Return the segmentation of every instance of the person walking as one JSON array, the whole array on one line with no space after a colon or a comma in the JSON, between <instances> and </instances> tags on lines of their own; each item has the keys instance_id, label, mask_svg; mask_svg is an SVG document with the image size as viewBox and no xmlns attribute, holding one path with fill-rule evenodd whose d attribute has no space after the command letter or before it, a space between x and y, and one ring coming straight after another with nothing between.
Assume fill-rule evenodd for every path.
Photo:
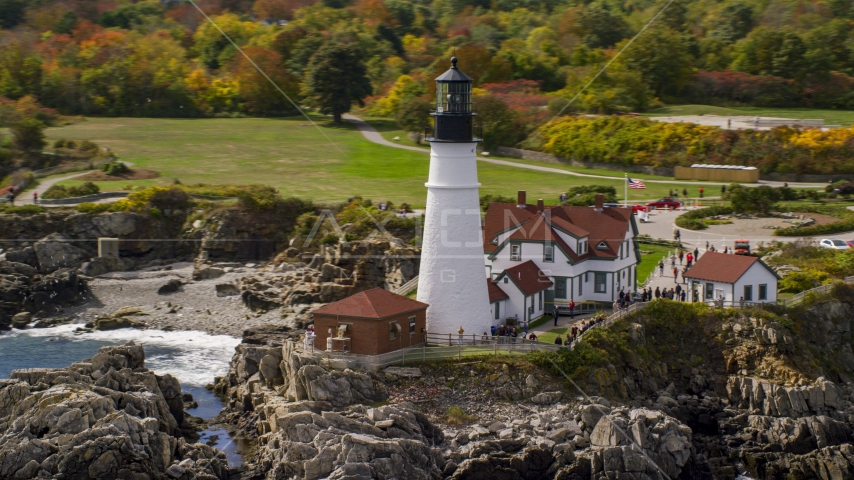
<instances>
[{"instance_id":1,"label":"person walking","mask_svg":"<svg viewBox=\"0 0 854 480\"><path fill-rule=\"evenodd\" d=\"M657 299L661 298L661 294L660 287L656 287L654 294L655 298L656 299Z\"/></svg>"},{"instance_id":2,"label":"person walking","mask_svg":"<svg viewBox=\"0 0 854 480\"><path fill-rule=\"evenodd\" d=\"M559 313L557 308L555 308L553 313L554 321L554 326L557 326L558 324Z\"/></svg>"},{"instance_id":3,"label":"person walking","mask_svg":"<svg viewBox=\"0 0 854 480\"><path fill-rule=\"evenodd\" d=\"M618 298L619 304L621 309L625 308L626 304L625 303L625 297L623 292L622 289L619 293Z\"/></svg>"},{"instance_id":4,"label":"person walking","mask_svg":"<svg viewBox=\"0 0 854 480\"><path fill-rule=\"evenodd\" d=\"M701 200L704 196L704 189L705 188L701 187L699 189L699 198L701 198Z\"/></svg>"},{"instance_id":5,"label":"person walking","mask_svg":"<svg viewBox=\"0 0 854 480\"><path fill-rule=\"evenodd\" d=\"M682 290L681 295L681 302L685 302L686 300L686 290Z\"/></svg>"},{"instance_id":6,"label":"person walking","mask_svg":"<svg viewBox=\"0 0 854 480\"><path fill-rule=\"evenodd\" d=\"M569 305L569 311L571 319L574 319L574 311L576 307L576 305L574 301L572 300L570 300Z\"/></svg>"},{"instance_id":7,"label":"person walking","mask_svg":"<svg viewBox=\"0 0 854 480\"><path fill-rule=\"evenodd\" d=\"M694 253L694 261L700 260L699 259L700 253L698 248L695 248ZM708 246L708 241L707 243L707 248Z\"/></svg>"},{"instance_id":8,"label":"person walking","mask_svg":"<svg viewBox=\"0 0 854 480\"><path fill-rule=\"evenodd\" d=\"M681 297L682 288L680 284L679 286L678 283L675 290L677 298Z\"/></svg>"},{"instance_id":9,"label":"person walking","mask_svg":"<svg viewBox=\"0 0 854 480\"><path fill-rule=\"evenodd\" d=\"M692 264L694 257L694 255L690 252L686 255L686 259L687 267L690 267Z\"/></svg>"},{"instance_id":10,"label":"person walking","mask_svg":"<svg viewBox=\"0 0 854 480\"><path fill-rule=\"evenodd\" d=\"M663 260L659 262L660 277L663 277L664 273L664 264Z\"/></svg>"},{"instance_id":11,"label":"person walking","mask_svg":"<svg viewBox=\"0 0 854 480\"><path fill-rule=\"evenodd\" d=\"M628 306L630 306L632 302L632 300L630 292L626 292L625 295L625 304Z\"/></svg>"},{"instance_id":12,"label":"person walking","mask_svg":"<svg viewBox=\"0 0 854 480\"><path fill-rule=\"evenodd\" d=\"M676 262L677 258L675 254L671 256L671 268L676 268Z\"/></svg>"},{"instance_id":13,"label":"person walking","mask_svg":"<svg viewBox=\"0 0 854 480\"><path fill-rule=\"evenodd\" d=\"M525 336L527 336L529 329L529 324L527 320L523 322L523 329Z\"/></svg>"},{"instance_id":14,"label":"person walking","mask_svg":"<svg viewBox=\"0 0 854 480\"><path fill-rule=\"evenodd\" d=\"M683 263L684 257L684 251L682 250L680 250L678 255L680 267Z\"/></svg>"},{"instance_id":15,"label":"person walking","mask_svg":"<svg viewBox=\"0 0 854 480\"><path fill-rule=\"evenodd\" d=\"M675 267L674 265L673 270L674 278L674 282L678 283L678 267Z\"/></svg>"},{"instance_id":16,"label":"person walking","mask_svg":"<svg viewBox=\"0 0 854 480\"><path fill-rule=\"evenodd\" d=\"M33 202L34 204L38 204L38 192L34 192L33 195Z\"/></svg>"},{"instance_id":17,"label":"person walking","mask_svg":"<svg viewBox=\"0 0 854 480\"><path fill-rule=\"evenodd\" d=\"M496 325L492 325L491 330L490 328L492 337L495 337L498 329Z\"/></svg>"},{"instance_id":18,"label":"person walking","mask_svg":"<svg viewBox=\"0 0 854 480\"><path fill-rule=\"evenodd\" d=\"M571 329L571 331L573 342L576 338L578 333L578 329L577 325L573 325Z\"/></svg>"}]
</instances>

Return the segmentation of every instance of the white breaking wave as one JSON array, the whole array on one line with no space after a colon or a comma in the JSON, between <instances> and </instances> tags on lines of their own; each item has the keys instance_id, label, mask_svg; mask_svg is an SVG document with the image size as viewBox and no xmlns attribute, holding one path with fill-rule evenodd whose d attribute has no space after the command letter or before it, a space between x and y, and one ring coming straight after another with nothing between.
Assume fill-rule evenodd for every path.
<instances>
[{"instance_id":1,"label":"white breaking wave","mask_svg":"<svg viewBox=\"0 0 854 480\"><path fill-rule=\"evenodd\" d=\"M0 348L9 348L14 346L16 337L25 336L48 340L55 338L73 342L96 342L104 344L119 345L132 340L146 348L146 367L159 374L170 374L178 379L183 385L202 386L213 382L215 376L225 375L236 346L240 343L240 339L225 335L212 335L198 331L174 331L123 329L82 334L73 334L80 324L74 324L42 329L13 330L0 335ZM53 346L51 342L47 341L38 348L63 348L60 344ZM38 351L31 354L38 355Z\"/></svg>"}]
</instances>

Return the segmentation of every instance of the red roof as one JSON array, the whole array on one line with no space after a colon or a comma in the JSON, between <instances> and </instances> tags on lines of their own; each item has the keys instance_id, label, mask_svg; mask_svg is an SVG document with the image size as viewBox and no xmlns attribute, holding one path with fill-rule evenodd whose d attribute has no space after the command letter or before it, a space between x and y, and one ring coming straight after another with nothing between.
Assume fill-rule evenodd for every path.
<instances>
[{"instance_id":1,"label":"red roof","mask_svg":"<svg viewBox=\"0 0 854 480\"><path fill-rule=\"evenodd\" d=\"M758 262L766 268L768 268L765 264L760 261L758 257L742 255L727 254L715 252L706 252L700 256L699 260L683 275L688 278L724 283L734 283L743 276L754 263Z\"/></svg>"},{"instance_id":2,"label":"red roof","mask_svg":"<svg viewBox=\"0 0 854 480\"><path fill-rule=\"evenodd\" d=\"M14 191L14 186L9 186L1 188L0 189L0 196L15 192Z\"/></svg>"},{"instance_id":3,"label":"red roof","mask_svg":"<svg viewBox=\"0 0 854 480\"><path fill-rule=\"evenodd\" d=\"M385 318L413 311L428 308L427 304L399 295L378 287L373 289L361 292L333 303L328 304L312 312L313 314L336 315L377 319Z\"/></svg>"},{"instance_id":4,"label":"red roof","mask_svg":"<svg viewBox=\"0 0 854 480\"><path fill-rule=\"evenodd\" d=\"M576 206L556 206L546 207L544 212L538 212L535 205L526 205L520 209L516 204L500 203L492 203L488 207L484 223L484 253L494 253L500 246L493 241L503 232L519 227L509 236L509 240L526 241L553 241L568 255L573 262L590 258L615 258L630 224L632 212L631 208L617 207L606 207L599 211L592 207ZM558 231L564 231L577 238L588 238L588 253L578 256L559 236ZM595 248L603 242L605 248Z\"/></svg>"},{"instance_id":5,"label":"red roof","mask_svg":"<svg viewBox=\"0 0 854 480\"><path fill-rule=\"evenodd\" d=\"M524 295L529 296L546 289L554 284L536 265L531 259L520 264L507 269L497 278L500 279L505 276L509 277L514 284L522 291Z\"/></svg>"},{"instance_id":6,"label":"red roof","mask_svg":"<svg viewBox=\"0 0 854 480\"><path fill-rule=\"evenodd\" d=\"M502 300L509 299L509 296L494 282L487 277L488 292L489 296L489 302L492 303Z\"/></svg>"}]
</instances>

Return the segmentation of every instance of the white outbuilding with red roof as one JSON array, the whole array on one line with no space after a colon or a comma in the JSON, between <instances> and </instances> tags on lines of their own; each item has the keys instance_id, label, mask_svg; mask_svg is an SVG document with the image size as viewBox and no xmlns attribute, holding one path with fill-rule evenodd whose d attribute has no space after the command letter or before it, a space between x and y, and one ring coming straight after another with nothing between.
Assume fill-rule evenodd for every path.
<instances>
[{"instance_id":1,"label":"white outbuilding with red roof","mask_svg":"<svg viewBox=\"0 0 854 480\"><path fill-rule=\"evenodd\" d=\"M777 282L780 278L774 271L757 257L713 252L705 252L684 275L690 285L689 291L693 296L690 300L709 302L722 300L728 304L743 302L750 303L775 303L777 299Z\"/></svg>"}]
</instances>

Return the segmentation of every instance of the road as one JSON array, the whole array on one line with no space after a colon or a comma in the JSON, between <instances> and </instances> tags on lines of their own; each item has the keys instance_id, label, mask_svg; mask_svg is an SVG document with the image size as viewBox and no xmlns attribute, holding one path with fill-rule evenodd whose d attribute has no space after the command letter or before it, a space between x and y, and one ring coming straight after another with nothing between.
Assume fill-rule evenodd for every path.
<instances>
[{"instance_id":1,"label":"road","mask_svg":"<svg viewBox=\"0 0 854 480\"><path fill-rule=\"evenodd\" d=\"M427 154L431 153L429 149L399 144L386 140L375 128L360 118L350 114L344 114L343 118L353 123L366 139L374 143L389 147L421 152ZM530 165L510 161L478 157L480 162L550 173L582 177L614 180L620 178L616 175L611 176L587 174L561 169L536 165ZM812 183L791 182L787 185L796 188L824 188L826 184ZM645 180L644 183L675 184L683 183L677 180ZM782 186L784 182L761 181L756 184L745 184L749 186L769 185L774 186ZM731 183L699 182L692 182L691 185L699 185L714 186L729 185Z\"/></svg>"}]
</instances>

